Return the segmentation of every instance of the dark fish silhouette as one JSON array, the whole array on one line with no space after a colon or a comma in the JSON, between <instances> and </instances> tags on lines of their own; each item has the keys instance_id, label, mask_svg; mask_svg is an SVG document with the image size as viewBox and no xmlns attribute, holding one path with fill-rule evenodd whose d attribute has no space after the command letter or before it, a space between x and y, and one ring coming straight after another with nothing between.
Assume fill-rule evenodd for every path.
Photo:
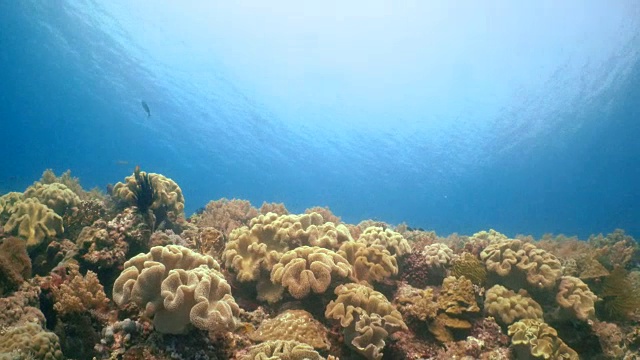
<instances>
[{"instance_id":1,"label":"dark fish silhouette","mask_svg":"<svg viewBox=\"0 0 640 360\"><path fill-rule=\"evenodd\" d=\"M150 109L147 103L143 100L142 102L141 100L141 104L143 108L147 114L148 118L149 117L151 116L150 111Z\"/></svg>"}]
</instances>

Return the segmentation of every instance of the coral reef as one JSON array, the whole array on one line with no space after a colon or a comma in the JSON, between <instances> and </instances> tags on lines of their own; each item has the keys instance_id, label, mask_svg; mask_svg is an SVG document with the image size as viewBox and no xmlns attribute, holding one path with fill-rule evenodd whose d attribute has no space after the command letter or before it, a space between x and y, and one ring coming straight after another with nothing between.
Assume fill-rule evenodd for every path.
<instances>
[{"instance_id":1,"label":"coral reef","mask_svg":"<svg viewBox=\"0 0 640 360\"><path fill-rule=\"evenodd\" d=\"M637 241L620 230L583 241L575 237L546 234L540 240L520 234L512 238L492 229L468 236L456 233L443 237L431 231L372 220L349 225L325 207L311 207L302 214L290 214L283 204L265 203L257 210L246 200L217 199L185 221L183 192L176 183L162 175L137 170L105 196L96 191L85 191L68 171L59 177L49 170L23 193L0 194L0 358L75 359L388 359L630 359L640 356L640 253Z\"/></svg>"}]
</instances>

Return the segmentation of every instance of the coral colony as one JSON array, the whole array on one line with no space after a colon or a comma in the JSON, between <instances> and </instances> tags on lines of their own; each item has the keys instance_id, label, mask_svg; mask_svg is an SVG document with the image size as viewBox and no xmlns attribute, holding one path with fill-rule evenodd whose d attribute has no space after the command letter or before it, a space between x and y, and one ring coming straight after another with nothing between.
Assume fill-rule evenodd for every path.
<instances>
[{"instance_id":1,"label":"coral colony","mask_svg":"<svg viewBox=\"0 0 640 360\"><path fill-rule=\"evenodd\" d=\"M508 237L492 229L468 236L452 235L442 238L431 232L367 220L356 225L344 223L327 208L318 207L293 215L281 204L265 203L259 209L242 200L216 200L186 220L182 190L171 178L138 169L111 189L110 194L84 190L68 171L58 178L50 169L23 193L13 192L0 196L0 359L448 359L634 359L640 357L640 260L638 243L621 230L580 241L576 238L546 236L538 240L526 236Z\"/></svg>"}]
</instances>

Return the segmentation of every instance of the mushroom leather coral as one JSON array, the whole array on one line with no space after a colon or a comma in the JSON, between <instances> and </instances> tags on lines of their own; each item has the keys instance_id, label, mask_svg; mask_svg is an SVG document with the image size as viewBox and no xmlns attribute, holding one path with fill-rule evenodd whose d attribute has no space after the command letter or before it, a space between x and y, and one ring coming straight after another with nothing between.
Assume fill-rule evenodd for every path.
<instances>
[{"instance_id":1,"label":"mushroom leather coral","mask_svg":"<svg viewBox=\"0 0 640 360\"><path fill-rule=\"evenodd\" d=\"M586 321L595 317L595 302L599 298L589 289L588 285L578 278L569 276L564 276L561 280L556 298L556 302L560 305L560 307L571 314L576 318L583 321Z\"/></svg>"},{"instance_id":2,"label":"mushroom leather coral","mask_svg":"<svg viewBox=\"0 0 640 360\"><path fill-rule=\"evenodd\" d=\"M284 287L288 289L290 294L297 299L301 299L305 297L312 291L315 293L324 293L332 282L332 279L341 278L347 278L351 273L351 265L344 258L333 251L318 247L303 246L289 251L282 255L281 259L273 268L271 274L271 281L276 284L280 284Z\"/></svg>"},{"instance_id":3,"label":"mushroom leather coral","mask_svg":"<svg viewBox=\"0 0 640 360\"><path fill-rule=\"evenodd\" d=\"M27 240L27 247L31 249L41 244L45 238L62 234L64 232L63 221L61 217L45 205L42 204L36 199L31 198L15 203L10 210L11 214L4 226L4 231L8 233L12 233L24 238Z\"/></svg>"},{"instance_id":4,"label":"mushroom leather coral","mask_svg":"<svg viewBox=\"0 0 640 360\"><path fill-rule=\"evenodd\" d=\"M122 305L132 301L144 308L147 316L154 316L154 324L159 332L178 334L187 332L189 322L200 329L217 331L234 329L238 323L236 317L239 313L239 308L231 294L231 289L219 270L219 264L210 256L198 254L185 247L169 245L164 247L153 247L149 254L140 254L125 263L123 271L114 283L113 298L117 305Z\"/></svg>"},{"instance_id":5,"label":"mushroom leather coral","mask_svg":"<svg viewBox=\"0 0 640 360\"><path fill-rule=\"evenodd\" d=\"M484 261L488 271L496 274L503 278L508 277L515 283L511 285L517 287L527 284L537 289L548 289L554 287L558 279L562 273L562 267L560 261L553 255L541 249L530 243L525 243L520 240L515 240L507 239L505 240L499 240L491 243L481 252L480 257ZM521 284L518 277L524 277L526 284Z\"/></svg>"},{"instance_id":6,"label":"mushroom leather coral","mask_svg":"<svg viewBox=\"0 0 640 360\"><path fill-rule=\"evenodd\" d=\"M508 327L508 333L512 338L511 342L516 350L517 358L528 359L556 359L579 360L579 355L559 338L556 330L541 320L533 319L525 319L517 322Z\"/></svg>"},{"instance_id":7,"label":"mushroom leather coral","mask_svg":"<svg viewBox=\"0 0 640 360\"><path fill-rule=\"evenodd\" d=\"M542 319L543 311L541 307L536 301L529 297L525 290L521 290L517 293L500 285L496 285L486 291L484 307L485 313L495 318L500 324L509 325L518 320L525 319Z\"/></svg>"},{"instance_id":8,"label":"mushroom leather coral","mask_svg":"<svg viewBox=\"0 0 640 360\"><path fill-rule=\"evenodd\" d=\"M368 226L357 240L370 245L382 245L393 255L401 256L411 252L411 248L408 242L401 234L394 231L377 226Z\"/></svg>"},{"instance_id":9,"label":"mushroom leather coral","mask_svg":"<svg viewBox=\"0 0 640 360\"><path fill-rule=\"evenodd\" d=\"M279 216L274 213L267 213L251 220L250 225L233 230L223 253L223 257L227 268L236 272L237 279L242 282L259 280L261 270L270 271L284 253L299 246L316 246L329 249L337 249L342 242L351 240L348 230L344 225L336 226L332 223L325 223L321 215L315 213L299 215L285 215Z\"/></svg>"},{"instance_id":10,"label":"mushroom leather coral","mask_svg":"<svg viewBox=\"0 0 640 360\"><path fill-rule=\"evenodd\" d=\"M322 356L309 345L295 341L287 340L270 340L253 346L248 349L248 353L240 357L240 360L325 360Z\"/></svg>"},{"instance_id":11,"label":"mushroom leather coral","mask_svg":"<svg viewBox=\"0 0 640 360\"><path fill-rule=\"evenodd\" d=\"M355 281L360 282L364 281L370 283L379 282L398 274L398 266L395 256L391 255L385 247L381 245L371 245L358 241L347 241L340 246L338 253L348 261L353 266L352 279Z\"/></svg>"},{"instance_id":12,"label":"mushroom leather coral","mask_svg":"<svg viewBox=\"0 0 640 360\"><path fill-rule=\"evenodd\" d=\"M35 198L48 207L53 210L59 215L63 215L66 211L79 205L82 199L66 186L60 183L44 184L37 182L25 190L24 197L27 198Z\"/></svg>"},{"instance_id":13,"label":"mushroom leather coral","mask_svg":"<svg viewBox=\"0 0 640 360\"><path fill-rule=\"evenodd\" d=\"M181 189L175 181L160 174L152 173L146 173L140 170L139 174L142 176L148 176L156 195L149 208L154 211L164 206L168 211L172 211L177 215L183 214L184 210L184 197ZM119 182L114 186L113 191L114 196L126 202L130 205L136 205L136 188L138 185L136 180L135 173L125 178L124 183Z\"/></svg>"}]
</instances>

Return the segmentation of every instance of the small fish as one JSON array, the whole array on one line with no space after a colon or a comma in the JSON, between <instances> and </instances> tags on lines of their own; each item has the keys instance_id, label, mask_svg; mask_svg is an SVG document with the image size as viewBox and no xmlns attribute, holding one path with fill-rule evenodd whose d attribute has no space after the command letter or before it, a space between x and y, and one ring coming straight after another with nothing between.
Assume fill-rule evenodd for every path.
<instances>
[{"instance_id":1,"label":"small fish","mask_svg":"<svg viewBox=\"0 0 640 360\"><path fill-rule=\"evenodd\" d=\"M116 160L114 163L117 165L129 165L129 161L123 160Z\"/></svg>"},{"instance_id":2,"label":"small fish","mask_svg":"<svg viewBox=\"0 0 640 360\"><path fill-rule=\"evenodd\" d=\"M113 191L114 187L112 183L111 185L110 183L106 185L106 191L108 195L112 196L113 195Z\"/></svg>"},{"instance_id":3,"label":"small fish","mask_svg":"<svg viewBox=\"0 0 640 360\"><path fill-rule=\"evenodd\" d=\"M141 104L143 108L147 114L148 118L149 117L151 116L150 111L150 109L147 103L143 100L142 99Z\"/></svg>"}]
</instances>

